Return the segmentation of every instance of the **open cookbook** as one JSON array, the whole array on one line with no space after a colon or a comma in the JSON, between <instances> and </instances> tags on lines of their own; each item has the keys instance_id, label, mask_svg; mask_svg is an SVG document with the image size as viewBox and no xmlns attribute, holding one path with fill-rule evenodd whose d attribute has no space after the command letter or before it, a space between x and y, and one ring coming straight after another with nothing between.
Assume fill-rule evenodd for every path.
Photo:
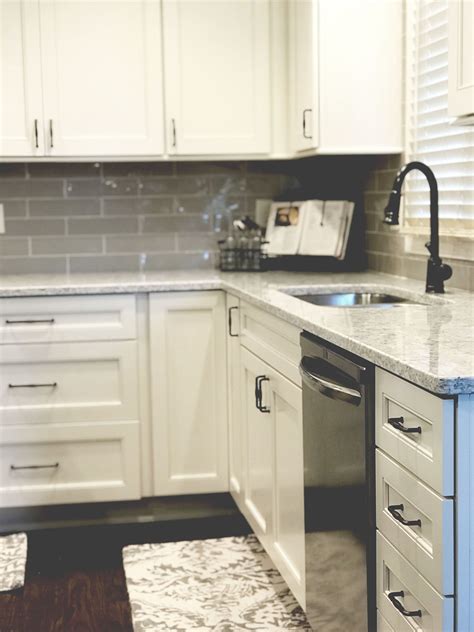
<instances>
[{"instance_id":1,"label":"open cookbook","mask_svg":"<svg viewBox=\"0 0 474 632\"><path fill-rule=\"evenodd\" d=\"M354 203L349 201L317 200L309 200L293 202L276 202L272 203L268 219L266 233L267 247L266 252L270 255L307 255L333 257L340 260L345 257L354 209Z\"/></svg>"}]
</instances>

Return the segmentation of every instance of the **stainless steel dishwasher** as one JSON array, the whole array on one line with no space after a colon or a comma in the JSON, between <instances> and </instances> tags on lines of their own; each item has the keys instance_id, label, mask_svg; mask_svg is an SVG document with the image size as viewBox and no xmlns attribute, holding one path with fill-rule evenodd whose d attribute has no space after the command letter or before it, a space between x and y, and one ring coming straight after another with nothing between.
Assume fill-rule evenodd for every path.
<instances>
[{"instance_id":1,"label":"stainless steel dishwasher","mask_svg":"<svg viewBox=\"0 0 474 632\"><path fill-rule=\"evenodd\" d=\"M374 366L305 332L301 336L302 358L300 367L303 383L303 425L304 447L306 572L307 617L314 630L328 632L371 632L376 629L375 586L374 415Z\"/></svg>"}]
</instances>

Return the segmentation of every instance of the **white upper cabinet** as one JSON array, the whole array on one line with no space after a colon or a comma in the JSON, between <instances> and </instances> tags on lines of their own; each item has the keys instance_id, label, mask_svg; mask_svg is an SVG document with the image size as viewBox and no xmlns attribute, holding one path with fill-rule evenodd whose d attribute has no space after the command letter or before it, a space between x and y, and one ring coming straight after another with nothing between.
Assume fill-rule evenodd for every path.
<instances>
[{"instance_id":1,"label":"white upper cabinet","mask_svg":"<svg viewBox=\"0 0 474 632\"><path fill-rule=\"evenodd\" d=\"M163 154L163 141L160 0L105 0L83 1L45 0L40 2L41 42L44 102L44 122L46 154L52 156L115 155L125 156Z\"/></svg>"},{"instance_id":2,"label":"white upper cabinet","mask_svg":"<svg viewBox=\"0 0 474 632\"><path fill-rule=\"evenodd\" d=\"M38 4L27 0L0 0L0 155L7 156L37 155L43 153L42 114L41 71L39 56L39 33Z\"/></svg>"},{"instance_id":3,"label":"white upper cabinet","mask_svg":"<svg viewBox=\"0 0 474 632\"><path fill-rule=\"evenodd\" d=\"M318 80L317 50L317 4L311 0L301 0L289 3L289 20L290 56L289 79L290 86L293 86L290 96L291 102L290 113L290 131L293 142L293 150L298 152L317 148L319 143L318 110L317 100Z\"/></svg>"},{"instance_id":4,"label":"white upper cabinet","mask_svg":"<svg viewBox=\"0 0 474 632\"><path fill-rule=\"evenodd\" d=\"M270 83L270 4L268 0L163 0L167 148L170 154L185 155L252 154L268 154L271 148Z\"/></svg>"},{"instance_id":5,"label":"white upper cabinet","mask_svg":"<svg viewBox=\"0 0 474 632\"><path fill-rule=\"evenodd\" d=\"M326 154L352 154L389 153L402 151L402 55L403 34L402 27L403 3L385 0L299 0L290 4L290 74L291 106L290 151Z\"/></svg>"},{"instance_id":6,"label":"white upper cabinet","mask_svg":"<svg viewBox=\"0 0 474 632\"><path fill-rule=\"evenodd\" d=\"M450 0L449 15L449 80L448 105L449 115L457 118L468 117L474 124L474 3L470 0Z\"/></svg>"}]
</instances>

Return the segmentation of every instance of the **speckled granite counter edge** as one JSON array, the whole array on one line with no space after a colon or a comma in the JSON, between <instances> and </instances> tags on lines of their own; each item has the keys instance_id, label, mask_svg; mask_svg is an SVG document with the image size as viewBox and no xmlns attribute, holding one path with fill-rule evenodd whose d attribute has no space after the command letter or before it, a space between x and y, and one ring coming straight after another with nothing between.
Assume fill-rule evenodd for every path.
<instances>
[{"instance_id":1,"label":"speckled granite counter edge","mask_svg":"<svg viewBox=\"0 0 474 632\"><path fill-rule=\"evenodd\" d=\"M19 283L10 287L0 287L0 298L43 296L60 296L159 292L172 291L190 291L221 290L228 291L269 313L283 319L301 329L305 330L357 355L431 392L441 395L474 394L474 376L462 376L446 378L430 374L351 338L293 314L274 305L269 301L242 289L238 285L216 275L208 279L150 280L139 281L133 280L122 280L92 283L79 281L73 284L56 283L40 286Z\"/></svg>"}]
</instances>

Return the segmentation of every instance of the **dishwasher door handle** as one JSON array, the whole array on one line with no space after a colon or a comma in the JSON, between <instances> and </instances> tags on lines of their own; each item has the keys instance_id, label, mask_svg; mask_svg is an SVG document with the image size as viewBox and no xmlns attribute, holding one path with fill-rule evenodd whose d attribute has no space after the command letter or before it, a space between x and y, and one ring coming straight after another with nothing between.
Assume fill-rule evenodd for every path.
<instances>
[{"instance_id":1,"label":"dishwasher door handle","mask_svg":"<svg viewBox=\"0 0 474 632\"><path fill-rule=\"evenodd\" d=\"M303 357L300 363L299 368L300 373L305 384L313 390L317 390L323 395L329 398L342 401L357 406L360 404L362 397L360 391L350 387L333 381L330 377L325 375L323 371L317 371L312 367L310 367L311 358Z\"/></svg>"}]
</instances>

